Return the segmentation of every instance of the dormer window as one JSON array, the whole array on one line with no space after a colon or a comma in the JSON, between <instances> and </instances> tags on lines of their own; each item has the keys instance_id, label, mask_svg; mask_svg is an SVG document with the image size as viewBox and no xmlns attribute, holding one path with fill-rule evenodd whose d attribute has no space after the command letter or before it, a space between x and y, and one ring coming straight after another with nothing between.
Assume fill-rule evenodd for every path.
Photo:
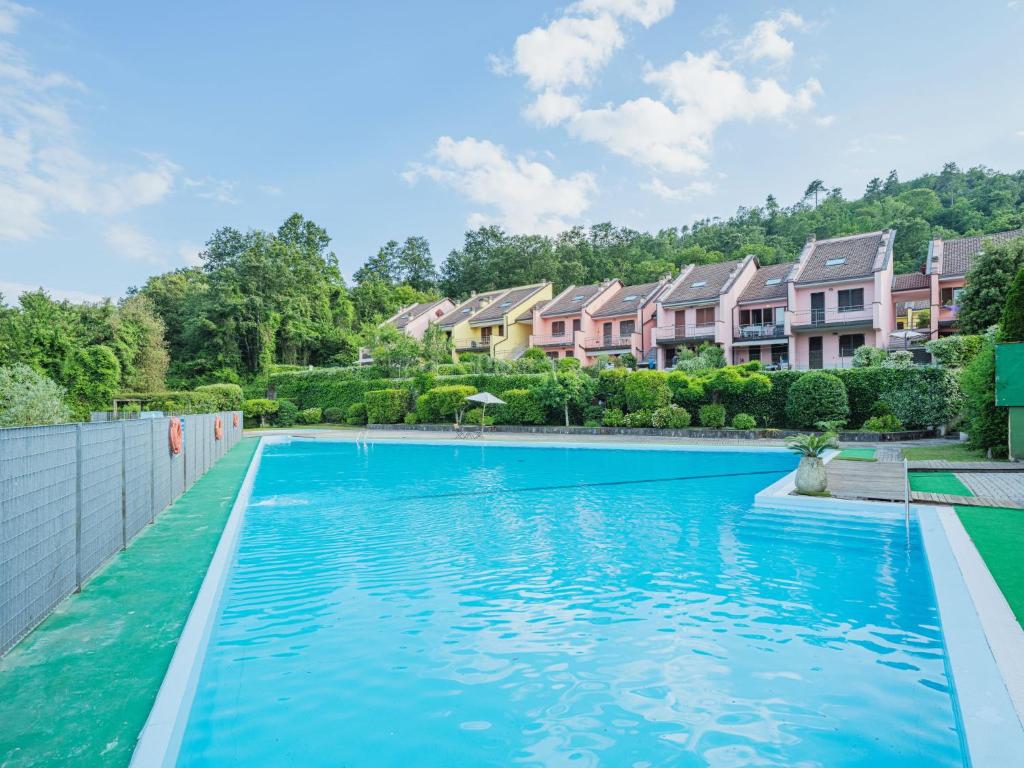
<instances>
[{"instance_id":1,"label":"dormer window","mask_svg":"<svg viewBox=\"0 0 1024 768\"><path fill-rule=\"evenodd\" d=\"M635 301L639 298L638 295L633 294L625 296L622 300L624 302L631 302Z\"/></svg>"},{"instance_id":2,"label":"dormer window","mask_svg":"<svg viewBox=\"0 0 1024 768\"><path fill-rule=\"evenodd\" d=\"M582 295L577 295L573 297L572 301L575 302L580 302L584 300L586 296Z\"/></svg>"},{"instance_id":3,"label":"dormer window","mask_svg":"<svg viewBox=\"0 0 1024 768\"><path fill-rule=\"evenodd\" d=\"M843 265L847 262L845 257L841 257L839 258L835 258L829 259L825 262L825 266L838 266Z\"/></svg>"},{"instance_id":4,"label":"dormer window","mask_svg":"<svg viewBox=\"0 0 1024 768\"><path fill-rule=\"evenodd\" d=\"M765 281L765 285L768 286L777 285L781 283L781 278L770 278Z\"/></svg>"},{"instance_id":5,"label":"dormer window","mask_svg":"<svg viewBox=\"0 0 1024 768\"><path fill-rule=\"evenodd\" d=\"M693 288L698 288L703 287L707 285L707 281L697 281L691 284L692 289Z\"/></svg>"},{"instance_id":6,"label":"dormer window","mask_svg":"<svg viewBox=\"0 0 1024 768\"><path fill-rule=\"evenodd\" d=\"M461 310L463 315L471 313L472 310L469 308L465 308Z\"/></svg>"},{"instance_id":7,"label":"dormer window","mask_svg":"<svg viewBox=\"0 0 1024 768\"><path fill-rule=\"evenodd\" d=\"M504 302L500 304L500 308L507 308L511 306L512 306L512 302L508 301L510 302Z\"/></svg>"}]
</instances>

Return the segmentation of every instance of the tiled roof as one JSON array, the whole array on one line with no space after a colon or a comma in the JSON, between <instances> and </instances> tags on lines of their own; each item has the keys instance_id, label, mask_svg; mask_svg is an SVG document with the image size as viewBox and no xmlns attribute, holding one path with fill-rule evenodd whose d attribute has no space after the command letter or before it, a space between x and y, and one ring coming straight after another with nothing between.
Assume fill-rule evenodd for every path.
<instances>
[{"instance_id":1,"label":"tiled roof","mask_svg":"<svg viewBox=\"0 0 1024 768\"><path fill-rule=\"evenodd\" d=\"M404 329L408 323L446 301L447 300L443 298L432 302L425 302L415 304L398 314L394 319L390 321L390 324L399 329Z\"/></svg>"},{"instance_id":2,"label":"tiled roof","mask_svg":"<svg viewBox=\"0 0 1024 768\"><path fill-rule=\"evenodd\" d=\"M485 292L469 298L457 306L439 319L438 325L442 327L449 327L469 318L476 312L488 301L492 301L499 296L506 292L503 290L497 290L498 291Z\"/></svg>"},{"instance_id":3,"label":"tiled roof","mask_svg":"<svg viewBox=\"0 0 1024 768\"><path fill-rule=\"evenodd\" d=\"M738 259L714 264L697 265L685 277L661 302L666 305L672 305L713 299L718 297L734 272L742 264Z\"/></svg>"},{"instance_id":4,"label":"tiled roof","mask_svg":"<svg viewBox=\"0 0 1024 768\"><path fill-rule=\"evenodd\" d=\"M534 309L542 309L551 300L540 300L529 307L515 319L515 322L532 322L533 313Z\"/></svg>"},{"instance_id":5,"label":"tiled roof","mask_svg":"<svg viewBox=\"0 0 1024 768\"><path fill-rule=\"evenodd\" d=\"M920 289L925 289L929 287L930 281L928 276L920 272L915 272L911 273L893 275L892 290L896 291Z\"/></svg>"},{"instance_id":6,"label":"tiled roof","mask_svg":"<svg viewBox=\"0 0 1024 768\"><path fill-rule=\"evenodd\" d=\"M596 284L592 285L571 286L547 305L542 313L542 317L553 317L563 315L577 314L604 289L606 284Z\"/></svg>"},{"instance_id":7,"label":"tiled roof","mask_svg":"<svg viewBox=\"0 0 1024 768\"><path fill-rule=\"evenodd\" d=\"M990 240L1000 242L1021 237L1024 237L1024 229L1017 229L993 234L948 240L943 241L942 275L964 275L969 271L973 257L981 252L985 241Z\"/></svg>"},{"instance_id":8,"label":"tiled roof","mask_svg":"<svg viewBox=\"0 0 1024 768\"><path fill-rule=\"evenodd\" d=\"M810 253L796 281L800 284L869 277L877 270L883 267L891 252L893 230L881 231L809 242L805 249L810 248Z\"/></svg>"},{"instance_id":9,"label":"tiled roof","mask_svg":"<svg viewBox=\"0 0 1024 768\"><path fill-rule=\"evenodd\" d=\"M793 262L777 264L761 267L756 271L738 299L738 303L758 301L767 301L788 298L788 286L787 279L795 266Z\"/></svg>"},{"instance_id":10,"label":"tiled roof","mask_svg":"<svg viewBox=\"0 0 1024 768\"><path fill-rule=\"evenodd\" d=\"M604 305L597 311L593 313L593 317L598 318L629 314L634 313L638 307L643 306L663 284L662 282L649 283L622 287L606 301ZM627 302L626 297L635 297Z\"/></svg>"},{"instance_id":11,"label":"tiled roof","mask_svg":"<svg viewBox=\"0 0 1024 768\"><path fill-rule=\"evenodd\" d=\"M470 319L472 324L487 321L497 321L502 319L507 313L543 288L545 284L537 284L533 285L513 288L501 294Z\"/></svg>"}]
</instances>

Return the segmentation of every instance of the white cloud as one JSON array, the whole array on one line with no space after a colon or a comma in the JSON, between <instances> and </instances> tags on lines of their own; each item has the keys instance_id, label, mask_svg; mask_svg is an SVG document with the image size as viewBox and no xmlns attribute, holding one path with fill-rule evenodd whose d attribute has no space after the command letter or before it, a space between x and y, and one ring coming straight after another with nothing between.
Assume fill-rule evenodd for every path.
<instances>
[{"instance_id":1,"label":"white cloud","mask_svg":"<svg viewBox=\"0 0 1024 768\"><path fill-rule=\"evenodd\" d=\"M488 212L474 212L468 219L468 225L474 227L489 223L496 223L513 232L553 234L572 226L587 209L596 187L593 176L588 173L578 173L566 178L557 177L548 166L519 155L509 157L504 148L489 141L468 137L458 141L446 136L438 140L429 162L413 165L403 176L411 184L424 177L453 189L471 201L492 209Z\"/></svg>"},{"instance_id":2,"label":"white cloud","mask_svg":"<svg viewBox=\"0 0 1024 768\"><path fill-rule=\"evenodd\" d=\"M547 126L557 125L571 118L580 111L580 101L578 97L568 96L553 90L546 90L538 96L531 105L524 112L526 118L537 124Z\"/></svg>"},{"instance_id":3,"label":"white cloud","mask_svg":"<svg viewBox=\"0 0 1024 768\"><path fill-rule=\"evenodd\" d=\"M104 297L86 292L13 282L0 282L0 291L6 304L12 306L16 304L18 299L22 293L36 291L41 288L57 301L65 300L75 303L97 303L102 301Z\"/></svg>"},{"instance_id":4,"label":"white cloud","mask_svg":"<svg viewBox=\"0 0 1024 768\"><path fill-rule=\"evenodd\" d=\"M814 118L814 122L818 125L824 127L828 127L835 123L836 117L835 115L823 115Z\"/></svg>"},{"instance_id":5,"label":"white cloud","mask_svg":"<svg viewBox=\"0 0 1024 768\"><path fill-rule=\"evenodd\" d=\"M117 223L109 226L104 232L104 240L119 256L127 260L160 265L166 263L166 249L155 240L129 224Z\"/></svg>"},{"instance_id":6,"label":"white cloud","mask_svg":"<svg viewBox=\"0 0 1024 768\"><path fill-rule=\"evenodd\" d=\"M271 185L259 185L258 189L262 192L267 195L274 196L280 196L283 192L282 188L277 186Z\"/></svg>"},{"instance_id":7,"label":"white cloud","mask_svg":"<svg viewBox=\"0 0 1024 768\"><path fill-rule=\"evenodd\" d=\"M527 77L529 87L534 90L550 89L559 91L571 85L588 85L597 71L607 63L613 52L623 44L624 38L617 22L612 16L604 14L594 18L563 17L544 27L538 27L518 37L515 44L514 71Z\"/></svg>"},{"instance_id":8,"label":"white cloud","mask_svg":"<svg viewBox=\"0 0 1024 768\"><path fill-rule=\"evenodd\" d=\"M0 34L12 34L16 32L20 18L28 15L33 11L29 7L7 0L0 0Z\"/></svg>"},{"instance_id":9,"label":"white cloud","mask_svg":"<svg viewBox=\"0 0 1024 768\"><path fill-rule=\"evenodd\" d=\"M664 183L655 176L651 181L640 185L644 189L665 200L672 201L687 201L697 197L711 194L714 190L713 184L706 181L695 181L681 188L674 188Z\"/></svg>"},{"instance_id":10,"label":"white cloud","mask_svg":"<svg viewBox=\"0 0 1024 768\"><path fill-rule=\"evenodd\" d=\"M580 0L570 7L569 11L582 14L592 14L597 15L605 13L638 22L645 27L649 27L673 13L675 0Z\"/></svg>"},{"instance_id":11,"label":"white cloud","mask_svg":"<svg viewBox=\"0 0 1024 768\"><path fill-rule=\"evenodd\" d=\"M791 11L784 11L774 18L766 19L756 22L751 32L743 41L741 45L744 57L754 60L768 59L775 62L782 63L792 58L794 51L794 43L781 35L786 28L800 29L806 26L803 18Z\"/></svg>"},{"instance_id":12,"label":"white cloud","mask_svg":"<svg viewBox=\"0 0 1024 768\"><path fill-rule=\"evenodd\" d=\"M185 187L194 189L197 196L204 199L213 200L224 204L237 205L240 201L235 194L238 183L233 181L218 179L211 176L207 176L197 179L185 177L184 182Z\"/></svg>"}]
</instances>

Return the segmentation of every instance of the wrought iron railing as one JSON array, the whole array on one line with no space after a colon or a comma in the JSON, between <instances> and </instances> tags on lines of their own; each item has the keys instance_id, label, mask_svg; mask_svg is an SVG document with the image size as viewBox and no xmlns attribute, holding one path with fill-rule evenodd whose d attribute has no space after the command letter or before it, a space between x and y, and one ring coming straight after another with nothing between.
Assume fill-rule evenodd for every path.
<instances>
[{"instance_id":1,"label":"wrought iron railing","mask_svg":"<svg viewBox=\"0 0 1024 768\"><path fill-rule=\"evenodd\" d=\"M849 307L821 309L814 308L809 310L796 311L792 313L792 326L809 326L835 324L869 321L873 320L873 313L871 308L860 305Z\"/></svg>"},{"instance_id":2,"label":"wrought iron railing","mask_svg":"<svg viewBox=\"0 0 1024 768\"><path fill-rule=\"evenodd\" d=\"M714 338L715 334L715 323L709 324L697 325L684 325L660 326L655 329L655 339L660 342L676 341L690 339L701 339Z\"/></svg>"},{"instance_id":3,"label":"wrought iron railing","mask_svg":"<svg viewBox=\"0 0 1024 768\"><path fill-rule=\"evenodd\" d=\"M620 348L630 347L634 346L634 334L621 335L603 335L595 337L590 337L584 340L584 348L590 350L594 350Z\"/></svg>"},{"instance_id":4,"label":"wrought iron railing","mask_svg":"<svg viewBox=\"0 0 1024 768\"><path fill-rule=\"evenodd\" d=\"M766 324L748 324L738 326L736 336L737 339L748 339L775 338L785 336L785 325L781 323L778 324L772 323Z\"/></svg>"}]
</instances>

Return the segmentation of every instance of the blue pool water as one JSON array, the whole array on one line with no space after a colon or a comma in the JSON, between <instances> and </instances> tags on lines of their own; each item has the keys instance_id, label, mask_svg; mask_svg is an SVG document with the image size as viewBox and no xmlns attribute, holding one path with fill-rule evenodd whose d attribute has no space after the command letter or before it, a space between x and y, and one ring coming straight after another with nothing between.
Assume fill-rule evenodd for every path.
<instances>
[{"instance_id":1,"label":"blue pool water","mask_svg":"<svg viewBox=\"0 0 1024 768\"><path fill-rule=\"evenodd\" d=\"M613 766L951 766L964 764L932 587L919 535L897 522L751 509L753 494L795 467L795 457L779 452L698 452L529 447L295 443L267 446L179 755L180 766Z\"/></svg>"}]
</instances>

